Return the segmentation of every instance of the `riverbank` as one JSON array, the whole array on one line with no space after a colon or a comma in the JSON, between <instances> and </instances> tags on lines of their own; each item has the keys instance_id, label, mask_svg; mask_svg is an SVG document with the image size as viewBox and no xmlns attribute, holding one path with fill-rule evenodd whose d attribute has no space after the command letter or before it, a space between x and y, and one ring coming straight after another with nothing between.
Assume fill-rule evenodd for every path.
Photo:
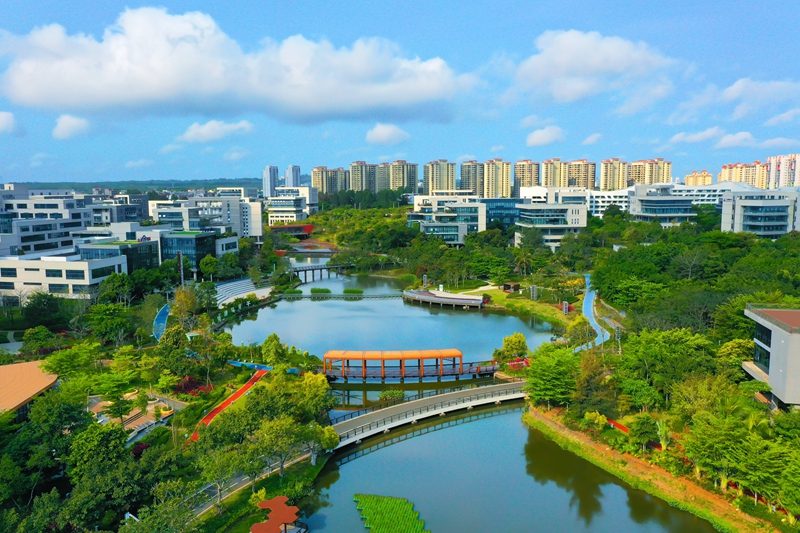
<instances>
[{"instance_id":1,"label":"riverbank","mask_svg":"<svg viewBox=\"0 0 800 533\"><path fill-rule=\"evenodd\" d=\"M564 315L560 307L550 304L540 302L521 297L515 297L511 294L495 288L487 290L469 291L465 291L465 295L477 291L491 296L491 302L485 306L489 310L503 310L518 314L529 314L543 319L549 322L557 324L563 327L568 327L581 313L582 299L571 305L574 310L567 315Z\"/></svg>"},{"instance_id":2,"label":"riverbank","mask_svg":"<svg viewBox=\"0 0 800 533\"><path fill-rule=\"evenodd\" d=\"M686 479L676 477L666 471L639 458L618 452L592 440L589 436L566 427L550 413L543 413L531 407L523 416L523 422L529 426L540 431L546 436L564 449L592 463L636 488L663 500L673 506L691 513L709 522L719 531L734 533L739 532L754 532L773 531L774 527L736 509L730 502L721 496L708 491Z\"/></svg>"}]
</instances>

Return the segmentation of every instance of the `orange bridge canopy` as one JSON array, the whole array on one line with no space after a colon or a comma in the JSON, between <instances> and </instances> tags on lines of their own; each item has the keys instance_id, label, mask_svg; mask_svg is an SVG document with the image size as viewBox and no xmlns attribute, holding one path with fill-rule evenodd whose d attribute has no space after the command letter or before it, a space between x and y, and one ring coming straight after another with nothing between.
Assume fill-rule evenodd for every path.
<instances>
[{"instance_id":1,"label":"orange bridge canopy","mask_svg":"<svg viewBox=\"0 0 800 533\"><path fill-rule=\"evenodd\" d=\"M341 366L341 375L346 377L345 366L351 366L353 362L360 362L362 369L362 377L367 377L367 361L380 361L381 371L381 377L385 378L386 361L398 361L401 371L401 376L405 378L406 361L417 361L416 367L420 369L422 378L424 375L424 365L426 360L435 360L438 368L438 375L443 375L443 366L446 359L454 365L458 362L460 374L463 370L463 353L457 349L440 349L438 350L410 350L388 351L362 351L340 350L328 350L323 357L323 371L327 373L334 370L333 366L334 362L339 362Z\"/></svg>"}]
</instances>

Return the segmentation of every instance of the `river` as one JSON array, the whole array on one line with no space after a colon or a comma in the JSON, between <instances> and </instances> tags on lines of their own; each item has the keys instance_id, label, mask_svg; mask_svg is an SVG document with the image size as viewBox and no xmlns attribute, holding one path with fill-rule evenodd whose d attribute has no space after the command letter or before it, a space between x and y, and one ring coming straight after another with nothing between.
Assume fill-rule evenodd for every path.
<instances>
[{"instance_id":1,"label":"river","mask_svg":"<svg viewBox=\"0 0 800 533\"><path fill-rule=\"evenodd\" d=\"M562 448L521 423L522 403L508 405L479 408L396 429L334 455L316 481L314 495L302 502L301 509L312 532L351 533L366 532L352 497L356 493L369 493L407 498L415 504L431 533L590 531L594 532L707 533L714 531L710 524L633 488ZM519 330L525 334L531 349L551 339L551 324L535 318L524 319L503 313L434 309L405 304L400 298L392 299L282 301L229 328L236 344L259 343L274 331L286 342L320 356L328 349L397 349L458 348L464 352L466 361L486 360L502 342L502 337ZM337 294L347 287L358 287L371 294L386 294L404 287L403 281L376 277L326 278L321 281L301 286L307 294L311 286L327 287ZM336 389L346 388L350 410L375 401L381 387L377 384L335 384ZM412 386L418 389L434 385L417 384Z\"/></svg>"}]
</instances>

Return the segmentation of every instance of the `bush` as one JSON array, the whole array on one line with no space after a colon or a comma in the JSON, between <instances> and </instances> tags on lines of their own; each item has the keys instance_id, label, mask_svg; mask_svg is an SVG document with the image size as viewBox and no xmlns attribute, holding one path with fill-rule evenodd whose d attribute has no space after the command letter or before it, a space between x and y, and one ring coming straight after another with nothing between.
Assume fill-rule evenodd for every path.
<instances>
[{"instance_id":1,"label":"bush","mask_svg":"<svg viewBox=\"0 0 800 533\"><path fill-rule=\"evenodd\" d=\"M311 288L311 291L310 289L311 294L330 294L331 290L327 288Z\"/></svg>"},{"instance_id":2,"label":"bush","mask_svg":"<svg viewBox=\"0 0 800 533\"><path fill-rule=\"evenodd\" d=\"M343 291L344 294L363 294L365 290L358 288L345 288Z\"/></svg>"},{"instance_id":3,"label":"bush","mask_svg":"<svg viewBox=\"0 0 800 533\"><path fill-rule=\"evenodd\" d=\"M385 390L380 393L379 398L380 401L399 400L403 399L405 396L404 391L397 389L388 389L390 390Z\"/></svg>"},{"instance_id":4,"label":"bush","mask_svg":"<svg viewBox=\"0 0 800 533\"><path fill-rule=\"evenodd\" d=\"M303 498L313 493L313 486L310 481L303 479L294 479L293 481L289 482L285 488L283 493L288 499L289 504L293 505L299 502Z\"/></svg>"},{"instance_id":5,"label":"bush","mask_svg":"<svg viewBox=\"0 0 800 533\"><path fill-rule=\"evenodd\" d=\"M282 292L286 295L296 295L303 294L303 291L299 289L286 289L286 290ZM313 288L312 291L313 293Z\"/></svg>"}]
</instances>

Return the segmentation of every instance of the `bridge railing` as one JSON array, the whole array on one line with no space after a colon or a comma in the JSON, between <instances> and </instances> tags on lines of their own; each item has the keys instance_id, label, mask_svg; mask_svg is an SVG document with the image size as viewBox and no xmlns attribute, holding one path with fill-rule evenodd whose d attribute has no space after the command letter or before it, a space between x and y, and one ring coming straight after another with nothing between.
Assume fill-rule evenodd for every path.
<instances>
[{"instance_id":1,"label":"bridge railing","mask_svg":"<svg viewBox=\"0 0 800 533\"><path fill-rule=\"evenodd\" d=\"M499 384L493 381L485 383L461 386L429 391L420 393L402 398L391 400L387 400L383 402L338 416L331 419L331 425L335 425L342 422L373 412L404 403L449 393L489 386L493 386Z\"/></svg>"},{"instance_id":2,"label":"bridge railing","mask_svg":"<svg viewBox=\"0 0 800 533\"><path fill-rule=\"evenodd\" d=\"M402 412L394 415L388 416L373 422L359 426L340 435L340 440L343 441L365 434L370 433L374 430L395 422L414 418L415 416L448 407L468 404L478 400L497 398L498 399L509 396L519 394L523 388L521 382L519 387L470 395L451 400L448 400Z\"/></svg>"}]
</instances>

